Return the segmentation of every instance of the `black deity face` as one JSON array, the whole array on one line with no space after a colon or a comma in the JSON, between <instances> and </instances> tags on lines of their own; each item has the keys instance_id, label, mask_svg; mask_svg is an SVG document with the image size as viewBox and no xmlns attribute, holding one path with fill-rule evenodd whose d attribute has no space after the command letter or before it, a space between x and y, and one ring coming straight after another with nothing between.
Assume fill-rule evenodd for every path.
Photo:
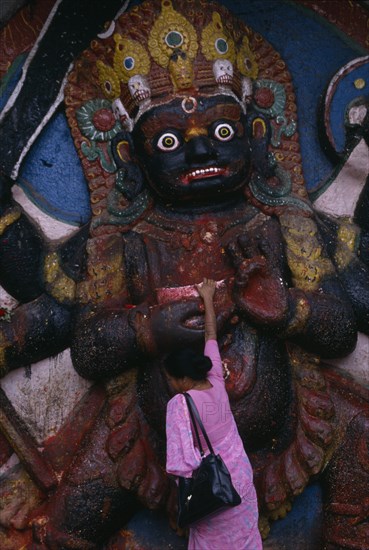
<instances>
[{"instance_id":1,"label":"black deity face","mask_svg":"<svg viewBox=\"0 0 369 550\"><path fill-rule=\"evenodd\" d=\"M146 175L148 183L166 204L186 203L191 204L198 204L227 201L231 196L244 187L248 180L250 169L250 146L246 130L245 118L239 105L233 98L226 96L219 96L208 98L190 98L175 100L169 104L153 108L138 121L133 133L133 137L137 159Z\"/></svg>"}]
</instances>

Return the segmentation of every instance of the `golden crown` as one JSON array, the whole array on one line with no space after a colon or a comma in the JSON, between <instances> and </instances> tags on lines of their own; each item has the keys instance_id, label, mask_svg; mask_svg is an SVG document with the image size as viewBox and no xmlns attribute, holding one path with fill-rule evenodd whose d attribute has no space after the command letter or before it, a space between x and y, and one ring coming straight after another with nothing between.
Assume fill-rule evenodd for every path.
<instances>
[{"instance_id":1,"label":"golden crown","mask_svg":"<svg viewBox=\"0 0 369 550\"><path fill-rule=\"evenodd\" d=\"M205 95L226 94L231 95L245 106L251 95L252 86L251 81L258 76L258 66L248 40L249 29L241 22L232 17L225 8L212 2L188 0L155 0L144 2L118 18L100 38L92 43L92 48L98 56L96 63L97 78L104 96L112 102L117 118L125 119L127 128L131 128L135 119L152 106L170 101L176 97L195 97L199 94Z\"/></svg>"}]
</instances>

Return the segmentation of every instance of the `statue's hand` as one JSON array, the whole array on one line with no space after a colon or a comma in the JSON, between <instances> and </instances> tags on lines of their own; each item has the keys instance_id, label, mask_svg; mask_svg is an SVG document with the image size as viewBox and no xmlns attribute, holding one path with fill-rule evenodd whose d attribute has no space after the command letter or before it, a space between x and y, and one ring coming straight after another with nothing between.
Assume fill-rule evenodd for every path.
<instances>
[{"instance_id":1,"label":"statue's hand","mask_svg":"<svg viewBox=\"0 0 369 550\"><path fill-rule=\"evenodd\" d=\"M242 257L240 257L240 250L231 245L230 252L233 257L236 268L236 273L233 291L234 300L239 310L247 315L252 321L263 324L267 324L272 326L279 325L286 320L288 312L288 295L282 279L278 271L272 262L268 261L267 255L261 254L248 258L244 249Z\"/></svg>"},{"instance_id":2,"label":"statue's hand","mask_svg":"<svg viewBox=\"0 0 369 550\"><path fill-rule=\"evenodd\" d=\"M15 182L10 178L4 174L0 172L0 215L10 206L11 198L11 187Z\"/></svg>"},{"instance_id":3,"label":"statue's hand","mask_svg":"<svg viewBox=\"0 0 369 550\"><path fill-rule=\"evenodd\" d=\"M157 348L169 351L179 346L189 346L200 343L204 336L204 315L201 309L199 299L192 299L168 303L150 308L151 326L152 332Z\"/></svg>"}]
</instances>

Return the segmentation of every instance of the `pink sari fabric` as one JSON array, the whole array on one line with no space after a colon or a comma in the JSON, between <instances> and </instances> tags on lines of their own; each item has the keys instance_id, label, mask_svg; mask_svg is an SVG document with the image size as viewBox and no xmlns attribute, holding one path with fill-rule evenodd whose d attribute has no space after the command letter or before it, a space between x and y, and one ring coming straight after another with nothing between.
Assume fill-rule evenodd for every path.
<instances>
[{"instance_id":1,"label":"pink sari fabric","mask_svg":"<svg viewBox=\"0 0 369 550\"><path fill-rule=\"evenodd\" d=\"M205 355L209 356L213 365L208 377L213 387L204 391L192 390L188 392L195 402L215 452L220 454L229 470L235 487L243 500L239 506L222 511L197 523L190 528L188 550L258 550L263 548L258 527L258 508L251 465L245 452L231 411L223 377L222 364L216 340L208 340L205 346ZM177 394L168 402L166 423L167 443L167 472L176 476L190 477L193 470L199 467L201 459L199 450L195 445L186 401L182 394ZM203 448L207 446L201 437Z\"/></svg>"}]
</instances>

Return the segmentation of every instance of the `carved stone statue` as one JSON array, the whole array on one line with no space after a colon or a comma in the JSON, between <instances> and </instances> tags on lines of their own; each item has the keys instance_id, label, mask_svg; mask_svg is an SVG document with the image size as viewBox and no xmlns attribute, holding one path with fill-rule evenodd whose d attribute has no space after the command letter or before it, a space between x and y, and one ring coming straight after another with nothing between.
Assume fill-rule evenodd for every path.
<instances>
[{"instance_id":1,"label":"carved stone statue","mask_svg":"<svg viewBox=\"0 0 369 550\"><path fill-rule=\"evenodd\" d=\"M70 348L73 366L80 375L95 382L55 437L38 449L20 423L14 427L12 405L2 393L4 416L2 427L9 443L19 451L33 484L28 490L33 499L21 527L10 523L5 535L33 548L102 548L142 505L151 509L167 509L172 523L175 516L175 489L165 475L165 409L170 393L161 367L167 353L181 345L203 346L203 311L194 286L207 276L217 280L215 300L222 358L227 370L227 387L238 426L254 469L264 536L269 522L285 515L297 495L322 472L327 483L325 537L329 547L351 548L350 541L369 549L367 490L369 479L369 392L324 363L352 353L359 332L369 334L368 223L338 225L316 212L304 187L292 81L286 65L269 43L220 5L209 1L151 0L125 13L78 58L69 76L65 97L67 117L89 184L92 212L90 223L64 242L47 242L10 195L11 181L2 176L0 190L0 284L21 303L0 325L0 366L2 375ZM368 115L361 123L368 141ZM362 196L360 209L365 209L367 195Z\"/></svg>"}]
</instances>

